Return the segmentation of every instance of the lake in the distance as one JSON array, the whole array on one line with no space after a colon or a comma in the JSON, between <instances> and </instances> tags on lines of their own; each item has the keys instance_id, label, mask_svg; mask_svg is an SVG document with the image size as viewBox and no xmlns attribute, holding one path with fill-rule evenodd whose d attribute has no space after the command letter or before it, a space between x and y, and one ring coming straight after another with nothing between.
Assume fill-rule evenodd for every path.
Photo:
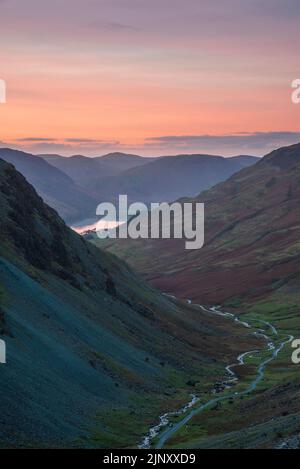
<instances>
[{"instance_id":1,"label":"lake in the distance","mask_svg":"<svg viewBox=\"0 0 300 469\"><path fill-rule=\"evenodd\" d=\"M120 224L118 221L108 221L106 220L102 222L99 219L95 218L89 218L75 223L70 226L72 230L76 232L81 235L88 232L92 231L96 232L96 229L100 230L99 231L103 230L112 229L116 227Z\"/></svg>"}]
</instances>

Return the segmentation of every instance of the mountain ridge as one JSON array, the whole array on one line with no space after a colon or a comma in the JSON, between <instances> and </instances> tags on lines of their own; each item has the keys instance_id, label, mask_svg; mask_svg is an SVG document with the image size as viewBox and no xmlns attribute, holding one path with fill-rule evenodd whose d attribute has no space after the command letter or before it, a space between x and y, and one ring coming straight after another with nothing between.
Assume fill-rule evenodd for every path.
<instances>
[{"instance_id":1,"label":"mountain ridge","mask_svg":"<svg viewBox=\"0 0 300 469\"><path fill-rule=\"evenodd\" d=\"M65 157L58 155L38 155L38 156L65 173L75 182L83 188L92 189L95 184L101 183L104 178L111 177L121 173L136 166L147 164L151 161L151 158L144 158L137 155L118 153L110 153L105 155L91 158L81 155L74 155L70 157Z\"/></svg>"},{"instance_id":2,"label":"mountain ridge","mask_svg":"<svg viewBox=\"0 0 300 469\"><path fill-rule=\"evenodd\" d=\"M117 200L119 193L127 194L130 201L140 201L145 203L158 202L164 201L169 202L181 197L188 196L195 196L203 190L212 186L229 177L247 164L253 164L253 160L248 162L240 162L239 157L228 159L220 156L200 154L185 154L173 156L162 156L144 165L135 167L127 170L116 176L110 177L103 181L99 187L94 186L94 192L99 191L100 197L105 200Z\"/></svg>"}]
</instances>

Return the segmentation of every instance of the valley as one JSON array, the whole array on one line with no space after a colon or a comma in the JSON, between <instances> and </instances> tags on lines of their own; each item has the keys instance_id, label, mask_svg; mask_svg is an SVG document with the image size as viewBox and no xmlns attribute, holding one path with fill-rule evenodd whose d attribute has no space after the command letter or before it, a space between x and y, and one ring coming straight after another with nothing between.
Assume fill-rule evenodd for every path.
<instances>
[{"instance_id":1,"label":"valley","mask_svg":"<svg viewBox=\"0 0 300 469\"><path fill-rule=\"evenodd\" d=\"M1 243L0 252L0 303L3 326L2 335L7 347L7 362L2 370L1 390L12 389L3 402L1 411L6 423L1 429L2 446L111 447L223 448L273 447L291 439L299 427L299 388L292 357L291 340L300 336L297 256L295 249L297 245L298 147L280 150L197 196L196 200L206 204L206 239L204 247L191 253L185 250L182 240L96 240L91 229L85 239L70 229L12 166L0 160ZM23 402L24 414L22 419L17 403ZM267 227L272 222L272 245L269 241L270 232ZM93 218L83 220L89 229ZM124 260L137 270L137 275Z\"/></svg>"},{"instance_id":2,"label":"valley","mask_svg":"<svg viewBox=\"0 0 300 469\"><path fill-rule=\"evenodd\" d=\"M195 409L190 412L180 421L173 424L157 438L156 449L161 449L167 445L169 440L176 439L176 435L184 428L185 438L187 440L188 424L193 417L209 409L213 406L219 407L225 401L230 402L232 406L235 400L250 395L255 392L258 386L265 376L266 367L274 360L276 359L283 348L292 342L294 336L289 336L284 339L277 340L277 345L272 341L277 339L278 333L277 329L272 324L266 323L264 324L269 327L273 335L272 339L266 335L267 331L263 330L264 336L267 341L267 348L270 352L269 357L262 360L258 366L256 373L245 389L241 390L236 387L239 379L235 371L236 367L246 366L247 358L252 359L254 354L261 353L261 350L253 350L245 352L237 357L237 362L230 365L226 366L226 370L230 378L225 379L221 384L217 383L214 392L222 393L221 397L215 397L200 406L195 405ZM219 441L219 447L228 448L225 435L223 444ZM236 441L238 441L239 448L245 448L240 441L240 436L236 434ZM197 401L201 399L195 397L194 401L196 405ZM215 309L211 307L210 311L215 314ZM234 382L234 392L232 392L232 386ZM245 327L249 327L248 322ZM236 317L235 320L240 321ZM300 415L298 420L300 423ZM208 443L208 448L210 443Z\"/></svg>"},{"instance_id":3,"label":"valley","mask_svg":"<svg viewBox=\"0 0 300 469\"><path fill-rule=\"evenodd\" d=\"M146 432L154 418L167 408L172 411L186 404L191 393L206 392L222 373L226 363L232 362L235 356L260 345L261 339L248 334L244 327L228 323L224 318L217 320L207 312L200 315L186 304L175 302L143 282L123 261L98 249L68 228L55 211L48 207L15 168L0 159L0 282L1 334L7 346L7 363L1 366L1 447L83 447L96 448L134 447ZM192 381L194 376L201 377L197 382Z\"/></svg>"},{"instance_id":4,"label":"valley","mask_svg":"<svg viewBox=\"0 0 300 469\"><path fill-rule=\"evenodd\" d=\"M224 182L199 195L195 200L205 203L205 244L202 249L189 253L184 249L183 240L107 240L103 242L93 239L94 243L124 259L157 288L183 299L190 298L192 303L207 305L219 305L231 314L238 315L244 321L262 328L261 321L271 324L281 338L300 337L299 304L300 300L299 289L299 191L300 145L277 150L266 156L254 166L244 169ZM272 447L281 438L297 431L299 423L299 403L298 368L292 361L293 347L287 344L266 368L263 381L259 381L254 393L243 395L233 401L224 399L223 405L194 416L168 443L168 447L241 447L245 446ZM255 380L255 371L259 366L258 357L248 358L242 374L246 384L251 385L250 377ZM181 199L183 203L191 199ZM267 353L263 358L269 359Z\"/></svg>"}]
</instances>

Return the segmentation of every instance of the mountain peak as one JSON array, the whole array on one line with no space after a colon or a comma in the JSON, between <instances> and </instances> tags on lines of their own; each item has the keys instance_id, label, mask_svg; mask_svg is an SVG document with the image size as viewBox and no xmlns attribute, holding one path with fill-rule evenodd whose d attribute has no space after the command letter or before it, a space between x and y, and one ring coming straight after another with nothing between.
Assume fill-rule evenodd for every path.
<instances>
[{"instance_id":1,"label":"mountain peak","mask_svg":"<svg viewBox=\"0 0 300 469\"><path fill-rule=\"evenodd\" d=\"M128 154L120 152L113 152L104 155L100 157L101 159L106 158L104 159L109 158L109 159L113 158L134 158L138 159L142 158L141 156L133 154Z\"/></svg>"},{"instance_id":2,"label":"mountain peak","mask_svg":"<svg viewBox=\"0 0 300 469\"><path fill-rule=\"evenodd\" d=\"M261 164L270 164L279 168L283 170L286 170L296 166L299 166L300 162L300 143L294 145L280 148L271 152L262 159Z\"/></svg>"}]
</instances>

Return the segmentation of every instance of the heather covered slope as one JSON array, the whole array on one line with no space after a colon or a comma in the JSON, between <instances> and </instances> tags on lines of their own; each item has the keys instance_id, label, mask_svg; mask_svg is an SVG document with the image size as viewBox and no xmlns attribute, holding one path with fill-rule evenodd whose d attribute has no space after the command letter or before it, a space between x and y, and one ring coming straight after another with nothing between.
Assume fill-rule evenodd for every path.
<instances>
[{"instance_id":1,"label":"heather covered slope","mask_svg":"<svg viewBox=\"0 0 300 469\"><path fill-rule=\"evenodd\" d=\"M188 394L210 388L217 378L224 373L224 366L240 352L261 344L243 328L188 307L170 300L146 285L123 263L110 254L97 249L67 228L63 221L37 195L35 191L12 166L0 160L0 337L7 343L7 364L0 365L1 381L0 424L1 446L9 447L65 446L120 447L135 446L163 411L178 407L189 400Z\"/></svg>"},{"instance_id":2,"label":"heather covered slope","mask_svg":"<svg viewBox=\"0 0 300 469\"><path fill-rule=\"evenodd\" d=\"M300 144L272 152L254 166L242 170L226 181L207 191L200 194L194 201L205 202L205 245L201 250L185 251L183 242L179 240L120 242L110 243L109 249L123 257L155 285L165 290L209 304L223 303L227 301L240 299L257 300L264 298L276 291L295 292L300 286L299 258L300 254L299 234L300 230Z\"/></svg>"},{"instance_id":3,"label":"heather covered slope","mask_svg":"<svg viewBox=\"0 0 300 469\"><path fill-rule=\"evenodd\" d=\"M16 169L23 174L30 184L32 184L44 201L56 210L68 222L74 221L94 215L97 202L95 198L86 191L80 187L68 176L63 172L49 164L41 158L28 153L23 152L6 148L0 149L0 158L14 165Z\"/></svg>"}]
</instances>

